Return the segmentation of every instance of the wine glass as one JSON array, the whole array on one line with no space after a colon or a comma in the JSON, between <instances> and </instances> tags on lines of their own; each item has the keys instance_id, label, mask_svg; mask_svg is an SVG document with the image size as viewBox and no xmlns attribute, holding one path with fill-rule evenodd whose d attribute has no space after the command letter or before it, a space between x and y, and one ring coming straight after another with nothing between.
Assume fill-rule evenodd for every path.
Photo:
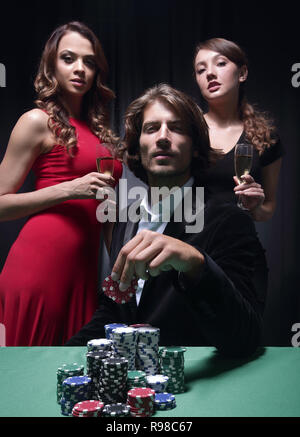
<instances>
[{"instance_id":1,"label":"wine glass","mask_svg":"<svg viewBox=\"0 0 300 437\"><path fill-rule=\"evenodd\" d=\"M112 145L104 143L100 143L102 144L96 147L96 161L97 171L100 173L107 174L111 176L113 176L114 168L114 158L111 156L103 156L103 147L104 147L109 151Z\"/></svg>"},{"instance_id":2,"label":"wine glass","mask_svg":"<svg viewBox=\"0 0 300 437\"><path fill-rule=\"evenodd\" d=\"M234 157L235 169L235 173L237 177L240 184L244 184L245 182L241 177L249 174L252 166L253 152L253 148L252 144L246 143L237 143L235 147ZM244 210L248 210L242 204L241 199L241 195L239 195L238 202L237 206Z\"/></svg>"},{"instance_id":3,"label":"wine glass","mask_svg":"<svg viewBox=\"0 0 300 437\"><path fill-rule=\"evenodd\" d=\"M108 157L110 156L105 157L101 156L103 157L96 158L96 163L98 172L100 173L107 174L111 176L113 175L114 167L114 161L113 157Z\"/></svg>"}]
</instances>

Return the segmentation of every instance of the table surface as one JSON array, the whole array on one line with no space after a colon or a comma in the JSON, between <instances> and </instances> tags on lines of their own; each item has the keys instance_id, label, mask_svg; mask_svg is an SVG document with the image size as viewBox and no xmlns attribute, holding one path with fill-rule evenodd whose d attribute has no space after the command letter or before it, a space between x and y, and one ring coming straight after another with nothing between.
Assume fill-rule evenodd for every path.
<instances>
[{"instance_id":1,"label":"table surface","mask_svg":"<svg viewBox=\"0 0 300 437\"><path fill-rule=\"evenodd\" d=\"M177 406L174 410L156 412L155 417L300 417L300 348L272 347L261 349L256 356L249 360L236 360L222 358L213 347L188 347L185 356L185 377L187 389L185 393L176 395ZM60 417L60 407L56 402L56 371L61 364L75 362L86 365L86 348L76 347L42 347L22 348L0 348L0 417Z\"/></svg>"}]
</instances>

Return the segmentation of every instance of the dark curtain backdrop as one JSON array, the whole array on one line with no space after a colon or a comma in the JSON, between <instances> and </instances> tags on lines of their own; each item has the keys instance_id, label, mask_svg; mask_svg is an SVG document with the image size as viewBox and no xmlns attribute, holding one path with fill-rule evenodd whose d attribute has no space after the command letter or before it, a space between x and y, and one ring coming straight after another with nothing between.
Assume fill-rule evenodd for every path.
<instances>
[{"instance_id":1,"label":"dark curtain backdrop","mask_svg":"<svg viewBox=\"0 0 300 437\"><path fill-rule=\"evenodd\" d=\"M270 222L256 225L266 250L270 269L270 284L265 317L265 345L291 345L291 326L300 320L298 245L300 241L298 223L300 218L299 203L299 106L300 88L292 88L292 64L300 62L299 38L298 31L300 20L295 8L295 2L244 2L176 0L102 0L18 1L12 0L0 6L0 62L6 66L7 87L0 90L0 160L3 157L11 130L19 117L23 112L32 108L34 99L33 82L41 52L49 35L55 27L73 19L84 21L93 29L102 42L110 67L109 83L117 95L112 111L112 125L122 135L122 117L128 104L148 87L159 82L166 82L190 94L202 104L193 76L192 60L195 46L198 41L217 36L235 40L246 50L250 63L250 71L248 83L248 98L260 108L270 112L275 119L286 150L279 184L277 209L274 217ZM26 219L0 224L0 270L3 265L8 252ZM33 188L33 178L30 174L21 191L27 191Z\"/></svg>"}]
</instances>

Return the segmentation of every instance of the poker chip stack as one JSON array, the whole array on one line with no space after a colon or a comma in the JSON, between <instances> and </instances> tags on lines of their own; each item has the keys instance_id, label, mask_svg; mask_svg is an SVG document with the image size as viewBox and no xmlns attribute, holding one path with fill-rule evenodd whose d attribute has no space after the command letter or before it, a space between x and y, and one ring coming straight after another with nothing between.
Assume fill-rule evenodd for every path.
<instances>
[{"instance_id":1,"label":"poker chip stack","mask_svg":"<svg viewBox=\"0 0 300 437\"><path fill-rule=\"evenodd\" d=\"M169 379L167 387L169 392L176 394L185 392L184 366L184 352L186 352L186 348L180 347L165 347L160 350L161 363L160 361L161 373L169 377Z\"/></svg>"},{"instance_id":2,"label":"poker chip stack","mask_svg":"<svg viewBox=\"0 0 300 437\"><path fill-rule=\"evenodd\" d=\"M103 351L111 351L113 341L105 338L101 338L99 339L90 340L87 344L87 348L88 352Z\"/></svg>"},{"instance_id":3,"label":"poker chip stack","mask_svg":"<svg viewBox=\"0 0 300 437\"><path fill-rule=\"evenodd\" d=\"M83 401L78 403L73 407L72 414L73 417L100 417L102 411L104 407L104 403L94 400L86 400L88 401Z\"/></svg>"},{"instance_id":4,"label":"poker chip stack","mask_svg":"<svg viewBox=\"0 0 300 437\"><path fill-rule=\"evenodd\" d=\"M107 404L102 411L102 417L126 417L130 416L130 408L127 404L121 403L117 403L115 404Z\"/></svg>"},{"instance_id":5,"label":"poker chip stack","mask_svg":"<svg viewBox=\"0 0 300 437\"><path fill-rule=\"evenodd\" d=\"M128 391L133 388L138 387L146 387L147 383L146 378L146 373L142 371L136 370L138 371L128 371L127 382L127 391Z\"/></svg>"},{"instance_id":6,"label":"poker chip stack","mask_svg":"<svg viewBox=\"0 0 300 437\"><path fill-rule=\"evenodd\" d=\"M156 375L148 375L146 378L147 386L152 389L157 393L166 392L167 387L168 383L169 377L165 375L161 375L160 374Z\"/></svg>"},{"instance_id":7,"label":"poker chip stack","mask_svg":"<svg viewBox=\"0 0 300 437\"><path fill-rule=\"evenodd\" d=\"M60 401L61 407L61 413L66 416L72 416L72 411L75 405L79 402L89 399L90 391L91 378L87 376L77 376L73 377L70 377L63 381L62 388L63 388L61 402Z\"/></svg>"},{"instance_id":8,"label":"poker chip stack","mask_svg":"<svg viewBox=\"0 0 300 437\"><path fill-rule=\"evenodd\" d=\"M155 327L149 326L151 327L143 327L137 328L138 334L136 365L137 369L144 371L148 375L154 375L159 373L159 349L160 329Z\"/></svg>"},{"instance_id":9,"label":"poker chip stack","mask_svg":"<svg viewBox=\"0 0 300 437\"><path fill-rule=\"evenodd\" d=\"M156 393L155 398L155 409L158 410L168 410L172 409L176 407L176 400L174 395L170 393L165 392L163 393Z\"/></svg>"},{"instance_id":10,"label":"poker chip stack","mask_svg":"<svg viewBox=\"0 0 300 437\"><path fill-rule=\"evenodd\" d=\"M104 326L105 330L105 334L107 339L111 340L112 338L112 333L114 329L122 327L128 327L128 325L119 323L111 323L113 324L108 324Z\"/></svg>"},{"instance_id":11,"label":"poker chip stack","mask_svg":"<svg viewBox=\"0 0 300 437\"><path fill-rule=\"evenodd\" d=\"M100 375L99 382L99 398L106 404L123 403L126 398L127 386L128 360L123 357L105 358L101 363Z\"/></svg>"},{"instance_id":12,"label":"poker chip stack","mask_svg":"<svg viewBox=\"0 0 300 437\"><path fill-rule=\"evenodd\" d=\"M84 374L84 366L77 363L72 363L74 364L64 364L57 369L57 402L59 405L62 397L62 385L64 380L70 377L77 376L83 376Z\"/></svg>"},{"instance_id":13,"label":"poker chip stack","mask_svg":"<svg viewBox=\"0 0 300 437\"><path fill-rule=\"evenodd\" d=\"M102 359L103 360L111 357L112 352L108 350L106 351L100 350L98 351L92 351L86 353L86 357L87 363L86 361L87 375L91 378L90 395L90 399L99 399L99 382L100 376Z\"/></svg>"},{"instance_id":14,"label":"poker chip stack","mask_svg":"<svg viewBox=\"0 0 300 437\"><path fill-rule=\"evenodd\" d=\"M155 391L149 388L142 387L140 388L135 388L128 391L127 398L127 403L130 407L130 412L131 416L136 417L149 417L153 415L155 410L155 403L154 405L155 397Z\"/></svg>"},{"instance_id":15,"label":"poker chip stack","mask_svg":"<svg viewBox=\"0 0 300 437\"><path fill-rule=\"evenodd\" d=\"M137 344L138 334L136 329L128 327L120 327L113 330L112 333L113 346L112 347L115 354L121 356L125 357L128 361L128 370L135 370L135 364Z\"/></svg>"}]
</instances>

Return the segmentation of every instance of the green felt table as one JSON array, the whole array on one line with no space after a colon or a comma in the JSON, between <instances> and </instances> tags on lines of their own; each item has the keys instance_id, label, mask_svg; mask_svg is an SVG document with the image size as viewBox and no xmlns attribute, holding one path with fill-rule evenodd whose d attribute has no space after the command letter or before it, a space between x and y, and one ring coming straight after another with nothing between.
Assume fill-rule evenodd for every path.
<instances>
[{"instance_id":1,"label":"green felt table","mask_svg":"<svg viewBox=\"0 0 300 437\"><path fill-rule=\"evenodd\" d=\"M212 347L187 348L185 355L185 376L187 389L185 393L176 395L177 407L173 410L157 412L154 417L300 417L300 348L271 347L262 349L255 356L248 360L223 359ZM70 347L34 347L30 348L0 348L0 417L60 417L60 407L56 402L56 370L61 364L74 362L86 364L86 348Z\"/></svg>"}]
</instances>

